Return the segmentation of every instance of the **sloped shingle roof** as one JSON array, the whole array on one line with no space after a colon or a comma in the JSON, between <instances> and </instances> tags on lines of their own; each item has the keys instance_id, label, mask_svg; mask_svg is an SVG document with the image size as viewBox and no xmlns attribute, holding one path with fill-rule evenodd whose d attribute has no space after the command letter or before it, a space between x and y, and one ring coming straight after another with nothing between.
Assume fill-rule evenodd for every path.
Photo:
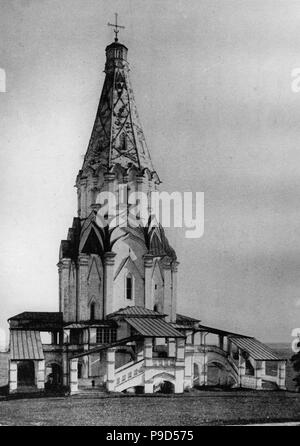
<instances>
[{"instance_id":1,"label":"sloped shingle roof","mask_svg":"<svg viewBox=\"0 0 300 446\"><path fill-rule=\"evenodd\" d=\"M184 337L180 332L173 327L173 326L162 319L150 318L126 318L125 321L134 328L137 332L143 336L148 337L146 336L153 337L173 337L175 338L180 337Z\"/></svg>"},{"instance_id":2,"label":"sloped shingle roof","mask_svg":"<svg viewBox=\"0 0 300 446\"><path fill-rule=\"evenodd\" d=\"M165 315L161 313L142 307L138 306L127 306L127 307L119 309L119 310L115 312L108 315L107 317L109 318L117 316L136 317L164 317Z\"/></svg>"},{"instance_id":3,"label":"sloped shingle roof","mask_svg":"<svg viewBox=\"0 0 300 446\"><path fill-rule=\"evenodd\" d=\"M14 322L14 326L19 327L17 328L28 330L32 329L33 330L44 331L58 330L62 328L63 322L63 314L60 312L24 312L8 318L10 322Z\"/></svg>"},{"instance_id":4,"label":"sloped shingle roof","mask_svg":"<svg viewBox=\"0 0 300 446\"><path fill-rule=\"evenodd\" d=\"M10 335L10 356L12 360L31 360L29 359L38 360L43 360L44 356L40 334L38 331L28 330L11 330Z\"/></svg>"},{"instance_id":5,"label":"sloped shingle roof","mask_svg":"<svg viewBox=\"0 0 300 446\"><path fill-rule=\"evenodd\" d=\"M273 352L271 348L254 338L246 337L230 336L231 342L239 348L247 352L253 359L262 361L267 360L273 360L278 361L283 359L278 356Z\"/></svg>"}]
</instances>

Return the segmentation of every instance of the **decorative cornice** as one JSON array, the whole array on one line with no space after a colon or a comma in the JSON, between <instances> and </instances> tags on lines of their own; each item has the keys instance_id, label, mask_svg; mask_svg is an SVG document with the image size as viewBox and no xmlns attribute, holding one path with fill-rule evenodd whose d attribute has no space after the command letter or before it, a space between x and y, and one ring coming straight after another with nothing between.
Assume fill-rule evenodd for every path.
<instances>
[{"instance_id":1,"label":"decorative cornice","mask_svg":"<svg viewBox=\"0 0 300 446\"><path fill-rule=\"evenodd\" d=\"M116 253L112 252L105 252L103 258L104 256L104 265L107 266L113 266L115 263L115 259Z\"/></svg>"},{"instance_id":2,"label":"decorative cornice","mask_svg":"<svg viewBox=\"0 0 300 446\"><path fill-rule=\"evenodd\" d=\"M104 173L104 176L105 182L111 182L115 180L116 176L114 172L108 172Z\"/></svg>"},{"instance_id":3,"label":"decorative cornice","mask_svg":"<svg viewBox=\"0 0 300 446\"><path fill-rule=\"evenodd\" d=\"M145 268L149 268L153 266L153 255L149 254L146 254L143 256L144 260L144 266Z\"/></svg>"}]
</instances>

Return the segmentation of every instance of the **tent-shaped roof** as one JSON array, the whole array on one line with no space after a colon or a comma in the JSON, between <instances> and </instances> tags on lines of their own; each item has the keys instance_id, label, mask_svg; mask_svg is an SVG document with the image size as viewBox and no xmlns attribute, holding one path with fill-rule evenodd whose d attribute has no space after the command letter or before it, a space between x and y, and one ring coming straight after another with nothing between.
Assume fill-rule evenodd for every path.
<instances>
[{"instance_id":1,"label":"tent-shaped roof","mask_svg":"<svg viewBox=\"0 0 300 446\"><path fill-rule=\"evenodd\" d=\"M92 133L83 164L83 171L89 168L95 168L99 166L105 167L109 170L113 165L117 164L125 168L133 166L141 170L147 169L152 173L154 170L138 114L129 75L129 68L127 60L127 48L120 43L114 43L106 48L106 60L105 71L106 75Z\"/></svg>"}]
</instances>

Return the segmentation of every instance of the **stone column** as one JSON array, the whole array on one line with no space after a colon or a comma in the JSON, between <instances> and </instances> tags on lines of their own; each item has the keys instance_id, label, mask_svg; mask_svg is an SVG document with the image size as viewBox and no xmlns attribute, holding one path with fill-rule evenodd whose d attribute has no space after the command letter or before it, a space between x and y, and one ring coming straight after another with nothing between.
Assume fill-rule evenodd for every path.
<instances>
[{"instance_id":1,"label":"stone column","mask_svg":"<svg viewBox=\"0 0 300 446\"><path fill-rule=\"evenodd\" d=\"M112 393L115 389L115 348L111 348L107 350L107 390Z\"/></svg>"},{"instance_id":2,"label":"stone column","mask_svg":"<svg viewBox=\"0 0 300 446\"><path fill-rule=\"evenodd\" d=\"M151 374L151 370L153 363L152 357L153 355L153 342L152 338L145 338L144 341L144 366L145 370L144 374L145 386L144 391L145 389L145 393L153 393L153 380Z\"/></svg>"},{"instance_id":3,"label":"stone column","mask_svg":"<svg viewBox=\"0 0 300 446\"><path fill-rule=\"evenodd\" d=\"M166 317L166 321L169 322L172 320L172 278L171 263L165 263L163 264L164 276L164 303L163 312L167 315Z\"/></svg>"},{"instance_id":4,"label":"stone column","mask_svg":"<svg viewBox=\"0 0 300 446\"><path fill-rule=\"evenodd\" d=\"M266 374L266 361L262 361L261 364L261 372L264 377Z\"/></svg>"},{"instance_id":5,"label":"stone column","mask_svg":"<svg viewBox=\"0 0 300 446\"><path fill-rule=\"evenodd\" d=\"M115 183L116 176L114 172L109 172L104 174L105 187L106 191L111 192L115 192L114 181Z\"/></svg>"},{"instance_id":6,"label":"stone column","mask_svg":"<svg viewBox=\"0 0 300 446\"><path fill-rule=\"evenodd\" d=\"M175 357L176 355L176 342L175 338L168 338L168 357Z\"/></svg>"},{"instance_id":7,"label":"stone column","mask_svg":"<svg viewBox=\"0 0 300 446\"><path fill-rule=\"evenodd\" d=\"M203 347L204 347L203 351L203 355L201 355L201 359L200 361L201 365L201 369L199 375L199 385L207 385L207 363L208 361L206 349L206 337L208 333L201 332L201 342Z\"/></svg>"},{"instance_id":8,"label":"stone column","mask_svg":"<svg viewBox=\"0 0 300 446\"><path fill-rule=\"evenodd\" d=\"M81 202L80 207L80 216L81 218L85 218L88 216L87 213L87 180L86 178L82 178L80 181L80 198Z\"/></svg>"},{"instance_id":9,"label":"stone column","mask_svg":"<svg viewBox=\"0 0 300 446\"><path fill-rule=\"evenodd\" d=\"M278 363L277 368L277 384L279 388L285 390L286 388L286 362L284 361L282 361Z\"/></svg>"},{"instance_id":10,"label":"stone column","mask_svg":"<svg viewBox=\"0 0 300 446\"><path fill-rule=\"evenodd\" d=\"M177 275L179 262L175 261L176 262L172 262L172 289L171 308L171 322L176 322L177 302Z\"/></svg>"},{"instance_id":11,"label":"stone column","mask_svg":"<svg viewBox=\"0 0 300 446\"><path fill-rule=\"evenodd\" d=\"M76 303L76 320L85 320L88 316L88 280L87 282L88 274L88 269L89 259L88 255L84 254L80 254L78 259L79 267L78 272L79 276Z\"/></svg>"},{"instance_id":12,"label":"stone column","mask_svg":"<svg viewBox=\"0 0 300 446\"><path fill-rule=\"evenodd\" d=\"M78 358L76 358L70 360L70 393L72 394L76 394L78 391Z\"/></svg>"},{"instance_id":13,"label":"stone column","mask_svg":"<svg viewBox=\"0 0 300 446\"><path fill-rule=\"evenodd\" d=\"M63 312L64 311L63 298L62 278L62 268L63 264L61 261L57 263L59 279L59 312Z\"/></svg>"},{"instance_id":14,"label":"stone column","mask_svg":"<svg viewBox=\"0 0 300 446\"><path fill-rule=\"evenodd\" d=\"M90 339L89 340L89 344L96 344L97 338L96 333L97 335L97 329L95 327L91 327L90 329L89 327L89 335Z\"/></svg>"},{"instance_id":15,"label":"stone column","mask_svg":"<svg viewBox=\"0 0 300 446\"><path fill-rule=\"evenodd\" d=\"M114 271L115 259L116 253L112 252L106 252L104 255L104 313L104 317L113 312L114 310Z\"/></svg>"},{"instance_id":16,"label":"stone column","mask_svg":"<svg viewBox=\"0 0 300 446\"><path fill-rule=\"evenodd\" d=\"M262 379L261 377L262 373L261 365L261 361L254 361L254 368L256 383L256 389L258 390L262 388Z\"/></svg>"},{"instance_id":17,"label":"stone column","mask_svg":"<svg viewBox=\"0 0 300 446\"><path fill-rule=\"evenodd\" d=\"M227 352L230 357L232 357L232 343L230 339L228 337L227 346Z\"/></svg>"},{"instance_id":18,"label":"stone column","mask_svg":"<svg viewBox=\"0 0 300 446\"><path fill-rule=\"evenodd\" d=\"M184 389L184 380L185 358L185 342L184 338L177 338L176 343L176 352L175 373L175 393L183 393Z\"/></svg>"},{"instance_id":19,"label":"stone column","mask_svg":"<svg viewBox=\"0 0 300 446\"><path fill-rule=\"evenodd\" d=\"M83 359L83 363L82 378L87 379L89 378L89 358L88 356L84 356Z\"/></svg>"},{"instance_id":20,"label":"stone column","mask_svg":"<svg viewBox=\"0 0 300 446\"><path fill-rule=\"evenodd\" d=\"M193 386L193 353L191 352L185 354L185 361L184 380L184 388L192 388Z\"/></svg>"},{"instance_id":21,"label":"stone column","mask_svg":"<svg viewBox=\"0 0 300 446\"><path fill-rule=\"evenodd\" d=\"M76 314L75 309L71 308L72 302L71 304L70 287L70 277L71 259L64 258L57 264L59 275L59 311L64 313L64 320L67 322L75 319Z\"/></svg>"},{"instance_id":22,"label":"stone column","mask_svg":"<svg viewBox=\"0 0 300 446\"><path fill-rule=\"evenodd\" d=\"M136 190L138 194L143 194L143 197L139 196L139 203L140 209L139 216L144 225L146 223L150 214L149 215L149 211L148 188L149 190L147 178L141 175L137 175L135 180L136 184Z\"/></svg>"},{"instance_id":23,"label":"stone column","mask_svg":"<svg viewBox=\"0 0 300 446\"><path fill-rule=\"evenodd\" d=\"M64 351L63 353L62 362L63 380L63 386L68 386L69 382L69 366L67 356L67 352Z\"/></svg>"},{"instance_id":24,"label":"stone column","mask_svg":"<svg viewBox=\"0 0 300 446\"><path fill-rule=\"evenodd\" d=\"M94 176L88 187L87 196L87 215L89 215L92 210L95 209L95 206L97 197L98 187L97 189L98 183L98 178ZM97 210L97 205L96 207Z\"/></svg>"},{"instance_id":25,"label":"stone column","mask_svg":"<svg viewBox=\"0 0 300 446\"><path fill-rule=\"evenodd\" d=\"M242 386L243 376L245 376L246 370L246 361L242 354L242 352L239 348L239 357L238 370L239 384L241 388Z\"/></svg>"},{"instance_id":26,"label":"stone column","mask_svg":"<svg viewBox=\"0 0 300 446\"><path fill-rule=\"evenodd\" d=\"M104 188L107 192L115 194L115 209L112 208L114 207L112 203L109 203L108 216L108 223L114 218L116 217L115 213L116 213L118 205L117 200L117 196L115 184L116 177L115 173L111 172L109 172L104 174Z\"/></svg>"},{"instance_id":27,"label":"stone column","mask_svg":"<svg viewBox=\"0 0 300 446\"><path fill-rule=\"evenodd\" d=\"M17 362L12 360L10 360L9 363L9 393L13 392L17 390Z\"/></svg>"},{"instance_id":28,"label":"stone column","mask_svg":"<svg viewBox=\"0 0 300 446\"><path fill-rule=\"evenodd\" d=\"M37 365L36 372L37 370L36 382L37 388L40 390L44 390L45 386L45 361L43 360L39 360L38 362L37 360Z\"/></svg>"},{"instance_id":29,"label":"stone column","mask_svg":"<svg viewBox=\"0 0 300 446\"><path fill-rule=\"evenodd\" d=\"M206 365L206 353L203 353L199 359L200 364L197 365L199 365L198 369L199 373L199 385L202 386L206 385L207 384Z\"/></svg>"},{"instance_id":30,"label":"stone column","mask_svg":"<svg viewBox=\"0 0 300 446\"><path fill-rule=\"evenodd\" d=\"M145 291L144 289L145 295L145 307L149 309L153 310L153 296L152 283L152 279L151 275L152 275L153 260L153 256L145 253L144 258L145 278Z\"/></svg>"}]
</instances>

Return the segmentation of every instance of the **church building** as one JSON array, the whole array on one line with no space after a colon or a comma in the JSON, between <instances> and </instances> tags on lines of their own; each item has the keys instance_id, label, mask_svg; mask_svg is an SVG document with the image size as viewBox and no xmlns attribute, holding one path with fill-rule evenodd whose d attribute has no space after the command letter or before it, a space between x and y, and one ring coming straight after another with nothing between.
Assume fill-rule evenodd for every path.
<instances>
[{"instance_id":1,"label":"church building","mask_svg":"<svg viewBox=\"0 0 300 446\"><path fill-rule=\"evenodd\" d=\"M32 391L41 392L58 388L68 389L71 395L82 392L120 392L143 393L166 392L182 393L196 387L209 386L242 387L255 389L274 388L285 389L285 361L277 356L270 348L252 337L203 325L199 319L177 313L177 302L184 297L177 294L177 274L179 262L162 225L145 224L121 226L100 225L98 216L104 205L98 202L101 192L114 193L118 198L121 193L143 192L148 200L148 208L151 216L151 193L158 191L161 182L150 155L139 118L130 79L127 47L117 40L118 26L115 41L106 47L105 79L94 124L82 167L77 176L76 183L78 202L77 215L60 245L58 266L59 288L59 306L57 312L24 312L10 318L9 392ZM104 215L108 222L111 215Z\"/></svg>"}]
</instances>

